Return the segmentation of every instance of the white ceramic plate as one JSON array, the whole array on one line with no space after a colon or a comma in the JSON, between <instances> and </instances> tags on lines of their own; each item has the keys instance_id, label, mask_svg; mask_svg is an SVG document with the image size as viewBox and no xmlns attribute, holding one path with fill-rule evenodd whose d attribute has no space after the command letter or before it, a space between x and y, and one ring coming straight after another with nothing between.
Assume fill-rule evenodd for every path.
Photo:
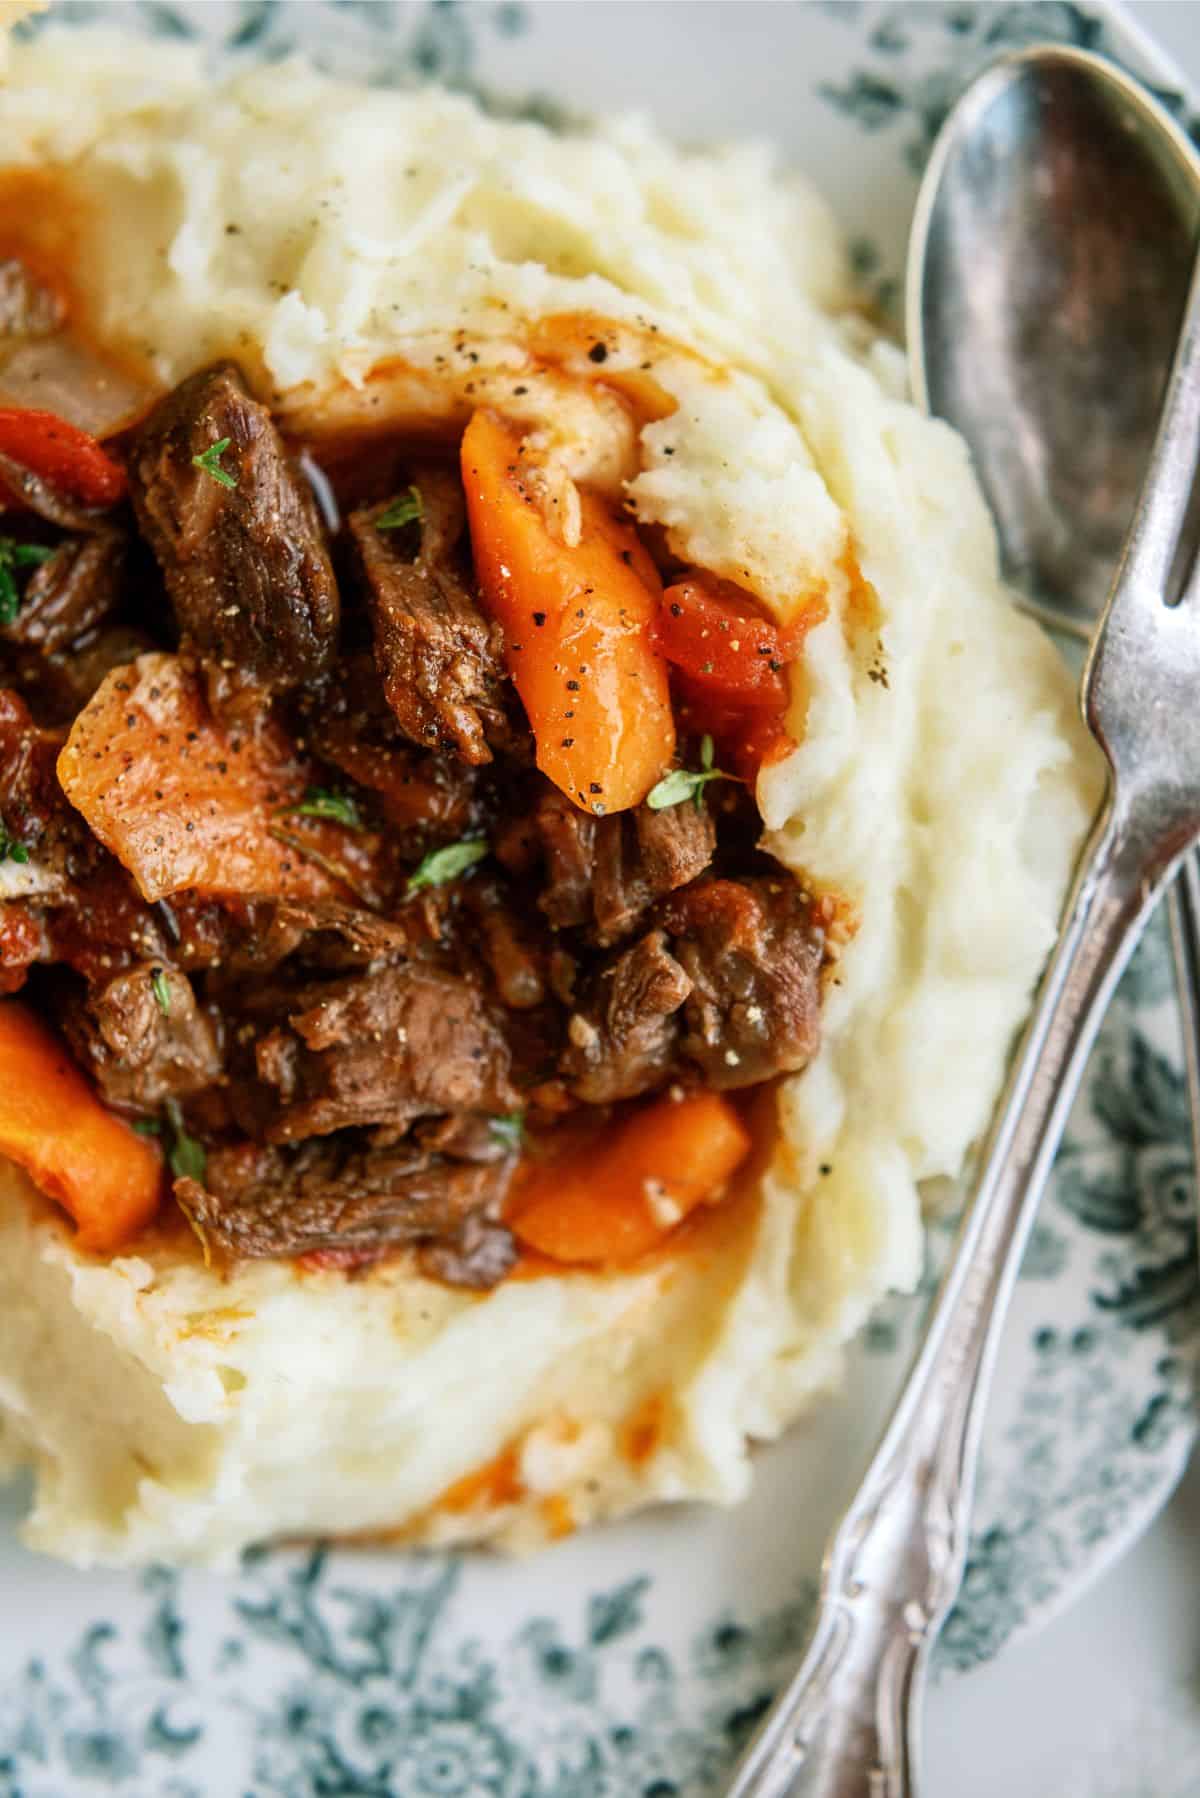
<instances>
[{"instance_id":1,"label":"white ceramic plate","mask_svg":"<svg viewBox=\"0 0 1200 1798\"><path fill-rule=\"evenodd\" d=\"M138 1798L695 1798L711 1792L797 1654L827 1528L854 1484L893 1393L920 1305L895 1300L855 1350L845 1392L762 1457L754 1496L736 1512L673 1511L593 1533L524 1564L342 1553L252 1555L237 1579L156 1569L141 1576L82 1574L24 1554L15 1539L21 1491L0 1498L0 1798L63 1798L107 1788ZM649 3L466 6L386 4L386 0L97 5L57 6L68 20L117 13L148 32L204 36L246 54L277 55L301 45L342 72L393 82L435 76L553 114L639 106L684 139L767 133L826 190L853 235L860 272L885 303L894 291L920 164L953 94L983 60L1047 35L1106 49L1150 74L1177 111L1187 107L1119 18L1070 5ZM1167 954L1156 931L1126 977L1089 1071L1027 1261L1005 1339L966 1588L940 1648L943 1671L964 1670L1050 1615L1138 1534L1173 1487L1195 1429L1189 1398L1197 1338L1195 1233L1184 1096ZM950 1233L933 1231L934 1263Z\"/></svg>"}]
</instances>

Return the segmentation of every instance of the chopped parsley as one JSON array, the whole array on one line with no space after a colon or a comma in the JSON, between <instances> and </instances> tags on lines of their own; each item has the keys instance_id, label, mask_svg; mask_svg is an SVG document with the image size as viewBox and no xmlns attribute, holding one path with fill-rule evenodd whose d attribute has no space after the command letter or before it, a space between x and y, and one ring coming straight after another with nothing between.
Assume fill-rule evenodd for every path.
<instances>
[{"instance_id":1,"label":"chopped parsley","mask_svg":"<svg viewBox=\"0 0 1200 1798\"><path fill-rule=\"evenodd\" d=\"M704 803L704 790L710 781L737 778L730 774L713 766L714 746L712 737L706 734L701 740L700 751L701 770L673 769L658 782L647 795L646 804L654 811L667 809L692 798L699 811Z\"/></svg>"},{"instance_id":2,"label":"chopped parsley","mask_svg":"<svg viewBox=\"0 0 1200 1798\"><path fill-rule=\"evenodd\" d=\"M167 1099L165 1106L173 1137L167 1156L170 1167L174 1175L179 1178L189 1178L202 1183L206 1174L206 1153L202 1144L187 1132L183 1122L181 1109L177 1100Z\"/></svg>"},{"instance_id":3,"label":"chopped parsley","mask_svg":"<svg viewBox=\"0 0 1200 1798\"><path fill-rule=\"evenodd\" d=\"M364 823L357 802L349 795L335 790L316 787L307 787L302 801L280 809L280 816L293 815L333 821L355 831L363 831Z\"/></svg>"},{"instance_id":4,"label":"chopped parsley","mask_svg":"<svg viewBox=\"0 0 1200 1798\"><path fill-rule=\"evenodd\" d=\"M387 530L396 529L421 520L423 516L423 506L420 494L416 487L410 486L406 493L393 500L381 514L374 520L375 530Z\"/></svg>"},{"instance_id":5,"label":"chopped parsley","mask_svg":"<svg viewBox=\"0 0 1200 1798\"><path fill-rule=\"evenodd\" d=\"M208 449L192 457L192 465L203 471L225 488L232 490L237 487L237 478L220 465L220 458L230 446L231 438L227 436L213 443Z\"/></svg>"},{"instance_id":6,"label":"chopped parsley","mask_svg":"<svg viewBox=\"0 0 1200 1798\"><path fill-rule=\"evenodd\" d=\"M10 860L18 864L26 864L29 860L29 851L26 845L10 835L5 827L0 822L0 863Z\"/></svg>"},{"instance_id":7,"label":"chopped parsley","mask_svg":"<svg viewBox=\"0 0 1200 1798\"><path fill-rule=\"evenodd\" d=\"M0 626L12 625L18 616L21 600L13 570L38 566L50 559L56 553L52 547L21 542L7 536L0 536Z\"/></svg>"},{"instance_id":8,"label":"chopped parsley","mask_svg":"<svg viewBox=\"0 0 1200 1798\"><path fill-rule=\"evenodd\" d=\"M517 1111L489 1119L489 1131L510 1152L517 1152L522 1148L524 1133L524 1113Z\"/></svg>"},{"instance_id":9,"label":"chopped parsley","mask_svg":"<svg viewBox=\"0 0 1200 1798\"><path fill-rule=\"evenodd\" d=\"M155 999L163 1016L169 1016L171 1008L171 997L169 987L165 973L162 967L154 967L151 976L151 987Z\"/></svg>"},{"instance_id":10,"label":"chopped parsley","mask_svg":"<svg viewBox=\"0 0 1200 1798\"><path fill-rule=\"evenodd\" d=\"M464 839L431 852L425 856L409 879L406 891L410 894L425 888L440 886L456 879L488 855L488 843L482 836Z\"/></svg>"}]
</instances>

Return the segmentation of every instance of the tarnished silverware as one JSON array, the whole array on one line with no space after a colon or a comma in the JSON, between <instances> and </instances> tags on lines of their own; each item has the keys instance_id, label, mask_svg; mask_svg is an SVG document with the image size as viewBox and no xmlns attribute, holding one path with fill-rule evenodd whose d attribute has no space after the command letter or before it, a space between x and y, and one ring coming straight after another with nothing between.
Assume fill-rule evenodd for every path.
<instances>
[{"instance_id":1,"label":"tarnished silverware","mask_svg":"<svg viewBox=\"0 0 1200 1798\"><path fill-rule=\"evenodd\" d=\"M1060 935L996 1114L950 1265L901 1398L857 1494L830 1543L814 1631L800 1672L775 1706L733 1779L727 1798L910 1798L916 1789L921 1705L930 1649L958 1590L966 1556L971 1498L986 1394L1020 1256L1092 1041L1111 994L1154 905L1200 831L1200 583L1191 513L1200 468L1200 281L1194 278L1146 481L1082 680L1084 714L1111 767L1110 790L1082 855Z\"/></svg>"}]
</instances>

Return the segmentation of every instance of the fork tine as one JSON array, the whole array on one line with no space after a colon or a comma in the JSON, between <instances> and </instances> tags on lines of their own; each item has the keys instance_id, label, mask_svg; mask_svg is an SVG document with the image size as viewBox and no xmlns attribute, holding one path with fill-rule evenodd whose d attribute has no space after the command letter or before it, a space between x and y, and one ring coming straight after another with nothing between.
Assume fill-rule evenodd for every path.
<instances>
[{"instance_id":1,"label":"fork tine","mask_svg":"<svg viewBox=\"0 0 1200 1798\"><path fill-rule=\"evenodd\" d=\"M1132 607L1175 605L1197 587L1192 544L1185 540L1191 503L1200 473L1200 259L1193 276L1180 337L1168 382L1162 413L1133 528L1125 547L1110 601L1114 613Z\"/></svg>"}]
</instances>

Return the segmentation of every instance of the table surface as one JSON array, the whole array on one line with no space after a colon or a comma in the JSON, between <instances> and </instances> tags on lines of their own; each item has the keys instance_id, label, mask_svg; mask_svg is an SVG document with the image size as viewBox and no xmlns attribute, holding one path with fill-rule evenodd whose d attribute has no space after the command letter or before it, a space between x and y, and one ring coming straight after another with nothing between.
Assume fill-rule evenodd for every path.
<instances>
[{"instance_id":1,"label":"table surface","mask_svg":"<svg viewBox=\"0 0 1200 1798\"><path fill-rule=\"evenodd\" d=\"M1016 1643L995 1661L964 1678L944 1680L931 1694L925 1745L926 1798L1196 1798L1200 1791L1200 1455L1165 1514L1135 1548L1066 1613L1030 1641ZM1162 43L1200 89L1200 0L1128 0L1127 10Z\"/></svg>"}]
</instances>

